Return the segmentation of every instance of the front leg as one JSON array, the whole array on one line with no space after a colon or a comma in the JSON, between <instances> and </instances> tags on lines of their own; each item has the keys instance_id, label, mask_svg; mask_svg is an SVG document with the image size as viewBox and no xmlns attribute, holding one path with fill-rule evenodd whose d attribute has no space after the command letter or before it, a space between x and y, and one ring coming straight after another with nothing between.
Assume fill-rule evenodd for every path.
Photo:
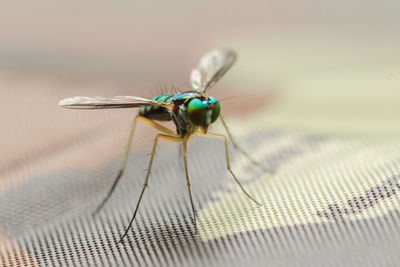
<instances>
[{"instance_id":1,"label":"front leg","mask_svg":"<svg viewBox=\"0 0 400 267\"><path fill-rule=\"evenodd\" d=\"M251 199L253 201L258 205L262 205L258 202L248 193L246 191L241 184L231 169L230 164L228 150L228 146L227 137L224 135L212 133L208 133L203 136L208 137L213 137L220 138L224 139L225 146L226 162L228 171L229 171L235 180L247 197Z\"/></svg>"},{"instance_id":2,"label":"front leg","mask_svg":"<svg viewBox=\"0 0 400 267\"><path fill-rule=\"evenodd\" d=\"M275 171L273 169L267 168L262 164L254 159L251 155L239 146L234 139L224 119L223 118L222 114L220 114L219 117L234 147L241 153L254 165L260 168L265 172L272 173Z\"/></svg>"},{"instance_id":3,"label":"front leg","mask_svg":"<svg viewBox=\"0 0 400 267\"><path fill-rule=\"evenodd\" d=\"M187 162L187 156L186 158L187 152L187 142L189 138L189 135L186 135L186 136L182 138L183 150L183 156L184 162L185 174L187 182L188 191L190 199L192 210L195 228L195 232L197 232L197 223L194 205L193 202L191 191L191 187L188 173Z\"/></svg>"}]
</instances>

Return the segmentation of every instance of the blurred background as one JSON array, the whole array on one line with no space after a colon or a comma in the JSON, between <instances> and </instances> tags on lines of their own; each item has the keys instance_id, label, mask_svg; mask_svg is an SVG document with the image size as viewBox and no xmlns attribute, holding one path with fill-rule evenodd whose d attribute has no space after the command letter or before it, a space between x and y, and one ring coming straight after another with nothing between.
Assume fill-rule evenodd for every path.
<instances>
[{"instance_id":1,"label":"blurred background","mask_svg":"<svg viewBox=\"0 0 400 267\"><path fill-rule=\"evenodd\" d=\"M2 101L0 111L0 193L22 182L46 173L80 168L94 170L105 163L121 157L135 110L108 110L84 111L63 109L57 106L59 100L76 95L95 96L131 95L149 98L175 85L184 89L189 87L189 74L202 55L211 49L228 47L238 51L239 58L234 66L211 92L218 99L233 98L222 102L222 111L233 123L235 130L241 135L240 121L246 121L246 127L257 131L257 127L300 130L337 135L380 137L395 136L400 133L399 115L400 57L400 2L395 0L281 1L103 1L21 1L2 1L0 12L0 95ZM147 148L155 131L140 125L133 149Z\"/></svg>"},{"instance_id":2,"label":"blurred background","mask_svg":"<svg viewBox=\"0 0 400 267\"><path fill-rule=\"evenodd\" d=\"M56 105L60 99L76 95L95 96L130 95L150 97L174 84L187 89L189 73L201 55L212 48L231 47L240 54L237 63L212 92L218 98L238 96L222 104L227 116L242 116L249 112L254 119L256 110L268 108L268 114L258 113L266 123L295 127L310 128L332 132L391 133L399 130L397 97L400 80L400 61L399 2L387 0L383 2L367 0L337 1L163 1L123 1L113 2L101 1L80 1L56 2L4 1L0 13L0 92L3 102L1 106L0 171L2 175L51 155L60 157L68 151L76 150L76 158L83 153L75 148L69 150L70 145L93 135L115 135L104 139L101 148L96 141L90 151L95 155L113 156L112 147L121 148L130 120L136 111L129 110L88 112L63 110ZM247 109L236 109L237 105L247 105Z\"/></svg>"}]
</instances>

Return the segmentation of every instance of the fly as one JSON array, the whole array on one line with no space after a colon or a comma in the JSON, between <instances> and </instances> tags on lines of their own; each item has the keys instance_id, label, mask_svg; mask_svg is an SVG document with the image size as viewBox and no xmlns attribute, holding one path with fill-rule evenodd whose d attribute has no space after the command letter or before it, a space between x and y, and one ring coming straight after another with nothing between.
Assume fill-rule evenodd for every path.
<instances>
[{"instance_id":1,"label":"fly","mask_svg":"<svg viewBox=\"0 0 400 267\"><path fill-rule=\"evenodd\" d=\"M192 211L194 223L196 230L196 215L192 197L187 164L187 143L190 137L197 136L220 138L224 140L226 161L227 168L230 173L247 197L257 204L262 205L247 193L231 169L228 154L228 143L225 135L208 132L208 127L219 118L222 123L235 148L247 156L252 163L259 165L245 150L241 149L233 140L230 132L220 112L220 103L213 97L208 95L208 91L231 67L236 59L236 52L226 49L209 51L200 60L197 67L192 72L190 78L192 89L174 94L167 94L159 95L149 99L133 96L97 97L86 97L78 96L61 100L58 105L66 108L79 109L101 109L124 108L139 108L138 114L134 119L120 169L108 193L94 212L95 215L102 209L110 197L123 174L125 169L137 121L141 121L155 128L161 132L155 137L143 187L130 222L120 240L126 236L137 214L139 206L148 183L158 140L163 139L168 141L182 143L183 147L183 159L188 190ZM172 121L176 127L175 131L161 125L156 121Z\"/></svg>"}]
</instances>

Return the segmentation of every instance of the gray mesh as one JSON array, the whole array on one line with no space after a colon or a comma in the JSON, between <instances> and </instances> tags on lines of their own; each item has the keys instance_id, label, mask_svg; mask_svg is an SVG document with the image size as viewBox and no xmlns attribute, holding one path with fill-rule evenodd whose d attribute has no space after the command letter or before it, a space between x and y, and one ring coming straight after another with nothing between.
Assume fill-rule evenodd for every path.
<instances>
[{"instance_id":1,"label":"gray mesh","mask_svg":"<svg viewBox=\"0 0 400 267\"><path fill-rule=\"evenodd\" d=\"M119 167L121 157L98 169L53 172L16 185L4 192L0 198L1 205L0 222L1 230L9 240L2 243L0 258L4 266L205 266L397 266L400 261L399 247L400 241L399 213L398 208L370 218L350 220L345 215L355 211L356 207L344 208L339 205L321 207L321 217L330 217L325 222L300 224L263 228L253 216L239 218L244 227L242 231L205 240L195 233L191 215L191 210L182 163L177 150L173 144L162 143L156 156L149 184L134 224L122 244L117 243L131 217L143 183L148 157L148 149L134 153L130 157L126 171L111 199L97 216L91 217L93 212L111 185ZM255 205L235 189L235 183L226 170L222 140L196 139L189 142L189 168L195 205L198 212L206 208L205 204L221 200L215 191L226 193L236 191L240 203L251 206ZM286 164L321 150L321 145L333 140L325 136L306 134L300 135L269 129L240 138L241 143L250 151L254 151L262 143L271 144L271 150L257 158L278 171ZM388 182L383 185L371 185L372 190L365 192L360 189L360 196L367 195L376 202L359 199L358 203L350 197L345 201L352 201L362 209L362 203L379 203L387 198L397 199L400 181L396 175L397 162L392 165L384 165ZM212 221L216 222L202 227L207 231L215 231L219 221L236 214L235 204L222 210L218 218L212 218L203 222ZM263 175L261 170L249 164L245 171L253 174L253 178L242 181L245 187L256 181ZM275 150L273 146L283 137L293 139L296 145ZM356 150L353 143L347 145L353 152L368 148L371 144L362 142ZM326 188L321 187L321 197L334 199ZM232 149L230 154L233 164L242 158ZM375 167L379 162L364 162L366 166ZM301 208L291 217L301 217L303 212ZM257 196L261 196L266 188L258 188ZM316 155L314 168L318 169L319 160ZM398 148L399 142L392 142Z\"/></svg>"}]
</instances>

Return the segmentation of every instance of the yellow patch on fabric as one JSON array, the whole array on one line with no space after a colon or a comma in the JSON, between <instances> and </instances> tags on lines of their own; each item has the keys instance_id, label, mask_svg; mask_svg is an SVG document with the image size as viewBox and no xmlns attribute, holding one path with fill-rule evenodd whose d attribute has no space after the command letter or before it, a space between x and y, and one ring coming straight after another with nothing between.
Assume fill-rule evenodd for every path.
<instances>
[{"instance_id":1,"label":"yellow patch on fabric","mask_svg":"<svg viewBox=\"0 0 400 267\"><path fill-rule=\"evenodd\" d=\"M207 240L240 232L255 230L340 220L353 220L381 216L392 210L397 209L400 204L400 166L400 139L391 139L380 142L373 139L338 139L330 138L320 141L316 148L311 145L299 145L298 140L304 137L304 134L294 133L289 133L276 138L270 142L261 141L257 149L250 152L261 160L280 151L287 151L288 147L295 146L298 152L296 156L280 165L274 174L263 173L259 171L243 156L237 156L231 167L243 183L246 190L258 200L262 202L264 206L258 206L248 199L229 175L220 178L226 180L227 188L214 193L214 200L206 204L198 213L198 229L202 239Z\"/></svg>"},{"instance_id":2,"label":"yellow patch on fabric","mask_svg":"<svg viewBox=\"0 0 400 267\"><path fill-rule=\"evenodd\" d=\"M264 94L271 96L272 102L257 112L239 120L229 120L228 124L238 144L253 143L253 148L242 145L253 157L268 167L275 164L275 174L270 174L259 171L243 156L232 149L231 154L235 155L231 167L247 191L264 205L259 207L245 197L228 172L220 179L225 179L225 187L215 193L199 212L199 232L202 239L206 240L241 232L287 226L374 218L398 209L400 202L400 128L399 117L400 82L399 53L400 37L380 32L380 38L371 39L369 32L355 32L349 33L330 31L328 35L321 35L316 27L304 32L295 31L291 32L272 32L267 36L257 33L228 41L238 51L240 59L224 82L231 83L232 95L237 95L251 87L250 95ZM279 131L273 139L263 134L266 129ZM382 38L388 44L382 49ZM314 136L319 140L308 140Z\"/></svg>"}]
</instances>

